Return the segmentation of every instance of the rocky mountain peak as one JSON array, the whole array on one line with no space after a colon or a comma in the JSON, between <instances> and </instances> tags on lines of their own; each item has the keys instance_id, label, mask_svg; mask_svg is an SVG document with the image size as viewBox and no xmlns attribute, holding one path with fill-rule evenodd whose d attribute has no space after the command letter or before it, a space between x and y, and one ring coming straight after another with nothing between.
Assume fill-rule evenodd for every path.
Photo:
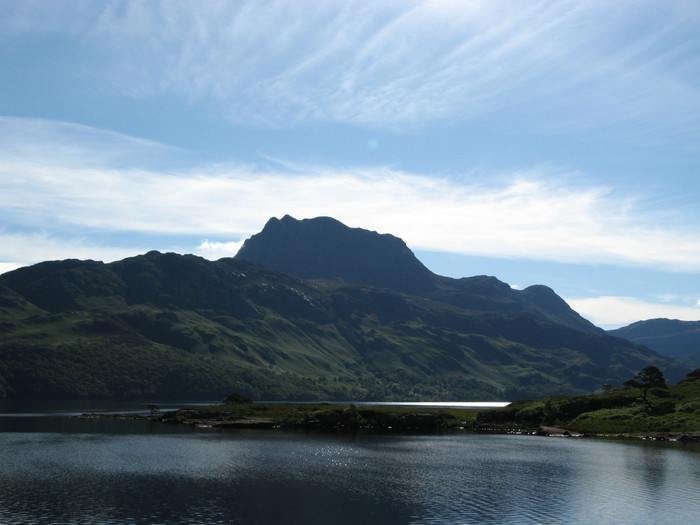
<instances>
[{"instance_id":1,"label":"rocky mountain peak","mask_svg":"<svg viewBox=\"0 0 700 525\"><path fill-rule=\"evenodd\" d=\"M401 239L389 234L382 234L360 228L351 228L330 217L298 220L286 214L282 219L271 218L261 232L245 241L236 258L256 263L271 269L310 279L316 278L341 279L349 283L381 287L407 293L423 293L433 286L434 275L421 263Z\"/></svg>"}]
</instances>

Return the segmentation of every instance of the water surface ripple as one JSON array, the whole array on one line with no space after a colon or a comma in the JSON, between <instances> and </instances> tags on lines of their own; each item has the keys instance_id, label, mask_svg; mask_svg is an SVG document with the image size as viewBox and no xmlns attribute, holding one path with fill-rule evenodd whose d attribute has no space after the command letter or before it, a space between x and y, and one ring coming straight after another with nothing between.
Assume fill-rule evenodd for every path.
<instances>
[{"instance_id":1,"label":"water surface ripple","mask_svg":"<svg viewBox=\"0 0 700 525\"><path fill-rule=\"evenodd\" d=\"M352 524L587 523L690 523L700 514L700 451L691 447L595 440L494 435L379 435L357 436L266 431L154 433L87 433L0 432L0 523L131 523Z\"/></svg>"}]
</instances>

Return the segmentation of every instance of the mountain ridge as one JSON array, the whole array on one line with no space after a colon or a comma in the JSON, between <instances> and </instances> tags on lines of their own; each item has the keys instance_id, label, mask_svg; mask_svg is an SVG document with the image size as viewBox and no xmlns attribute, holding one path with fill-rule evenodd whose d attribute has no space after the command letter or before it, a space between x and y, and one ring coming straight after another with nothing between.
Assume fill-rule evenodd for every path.
<instances>
[{"instance_id":1,"label":"mountain ridge","mask_svg":"<svg viewBox=\"0 0 700 525\"><path fill-rule=\"evenodd\" d=\"M111 263L73 260L44 262L0 275L0 396L46 398L138 398L217 399L235 390L255 399L422 400L486 399L502 400L551 394L591 392L606 383L621 383L649 364L661 367L668 378L681 377L688 370L642 346L592 330L581 330L547 317L547 300L561 308L560 298L546 286L518 292L493 277L450 279L430 274L432 290L415 295L385 287L328 279L304 279L236 257L209 261L198 256L151 252ZM528 302L533 294L545 298L538 303Z\"/></svg>"},{"instance_id":2,"label":"mountain ridge","mask_svg":"<svg viewBox=\"0 0 700 525\"><path fill-rule=\"evenodd\" d=\"M663 355L675 359L691 368L700 368L700 321L683 321L675 319L657 318L637 322L617 329L606 331L610 335L625 338L636 343L645 345Z\"/></svg>"},{"instance_id":3,"label":"mountain ridge","mask_svg":"<svg viewBox=\"0 0 700 525\"><path fill-rule=\"evenodd\" d=\"M250 261L272 269L307 279L340 279L351 284L378 286L451 304L465 308L490 311L497 308L504 313L533 316L545 322L557 322L577 329L599 333L604 331L579 315L548 286L534 285L522 290L515 290L495 277L485 275L455 279L435 274L423 265L401 239L390 234L382 234L360 228L351 228L334 219L327 217L298 220L286 214L282 219L271 218L261 232L246 240L235 258Z\"/></svg>"}]
</instances>

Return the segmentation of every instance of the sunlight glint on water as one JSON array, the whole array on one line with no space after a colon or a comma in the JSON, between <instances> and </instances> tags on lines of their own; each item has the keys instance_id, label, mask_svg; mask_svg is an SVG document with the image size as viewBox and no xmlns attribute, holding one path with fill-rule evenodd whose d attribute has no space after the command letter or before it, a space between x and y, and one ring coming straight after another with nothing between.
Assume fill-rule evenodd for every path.
<instances>
[{"instance_id":1,"label":"sunlight glint on water","mask_svg":"<svg viewBox=\"0 0 700 525\"><path fill-rule=\"evenodd\" d=\"M0 523L239 523L244 524L369 523L397 524L416 523L649 523L686 522L700 514L700 454L697 449L595 440L471 434L350 436L276 431L242 431L238 432L89 434L0 432Z\"/></svg>"}]
</instances>

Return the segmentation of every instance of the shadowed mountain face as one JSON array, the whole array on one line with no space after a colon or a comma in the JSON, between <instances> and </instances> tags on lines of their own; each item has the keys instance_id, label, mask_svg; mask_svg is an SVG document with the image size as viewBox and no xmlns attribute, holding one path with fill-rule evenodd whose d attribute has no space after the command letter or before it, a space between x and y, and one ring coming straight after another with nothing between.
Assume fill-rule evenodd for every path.
<instances>
[{"instance_id":1,"label":"shadowed mountain face","mask_svg":"<svg viewBox=\"0 0 700 525\"><path fill-rule=\"evenodd\" d=\"M238 257L214 262L190 255L153 252L109 264L74 260L46 262L0 275L0 397L62 398L217 399L235 391L256 399L431 400L510 399L560 393L586 393L607 383L620 385L648 364L660 367L670 382L688 371L642 346L604 334L577 315L551 289L539 285L519 292L490 276L450 279L434 275L422 266L399 238L348 228L331 219L300 221L287 218L267 224L287 250L279 250L266 228ZM260 252L277 250L278 271L243 259L253 247ZM297 277L287 258L306 271L309 279ZM326 264L312 263L317 252ZM390 260L401 271L391 272Z\"/></svg>"},{"instance_id":2,"label":"shadowed mountain face","mask_svg":"<svg viewBox=\"0 0 700 525\"><path fill-rule=\"evenodd\" d=\"M624 338L639 344L643 344L663 355L675 359L692 368L700 368L700 321L682 321L662 318L640 321L618 329L607 331L608 334Z\"/></svg>"},{"instance_id":3,"label":"shadowed mountain face","mask_svg":"<svg viewBox=\"0 0 700 525\"><path fill-rule=\"evenodd\" d=\"M572 328L599 333L603 332L570 308L554 291L544 285L535 285L521 291L515 290L495 277L483 276L455 279L436 275L425 267L415 256L402 240L394 236L347 226L334 219L326 217L298 220L287 215L280 220L275 218L270 219L262 231L246 241L235 258L256 263L271 269L308 279L337 279L347 283L373 286L432 299L475 311L495 311L511 315L525 315L542 321L563 324Z\"/></svg>"},{"instance_id":4,"label":"shadowed mountain face","mask_svg":"<svg viewBox=\"0 0 700 525\"><path fill-rule=\"evenodd\" d=\"M330 217L297 220L287 215L280 220L275 218L270 219L261 232L245 241L236 258L253 262L274 270L285 272L306 279L322 278L343 280L348 283L382 287L405 293L421 294L435 288L435 276L418 260L401 239L389 234L381 234L358 228L351 228Z\"/></svg>"}]
</instances>

